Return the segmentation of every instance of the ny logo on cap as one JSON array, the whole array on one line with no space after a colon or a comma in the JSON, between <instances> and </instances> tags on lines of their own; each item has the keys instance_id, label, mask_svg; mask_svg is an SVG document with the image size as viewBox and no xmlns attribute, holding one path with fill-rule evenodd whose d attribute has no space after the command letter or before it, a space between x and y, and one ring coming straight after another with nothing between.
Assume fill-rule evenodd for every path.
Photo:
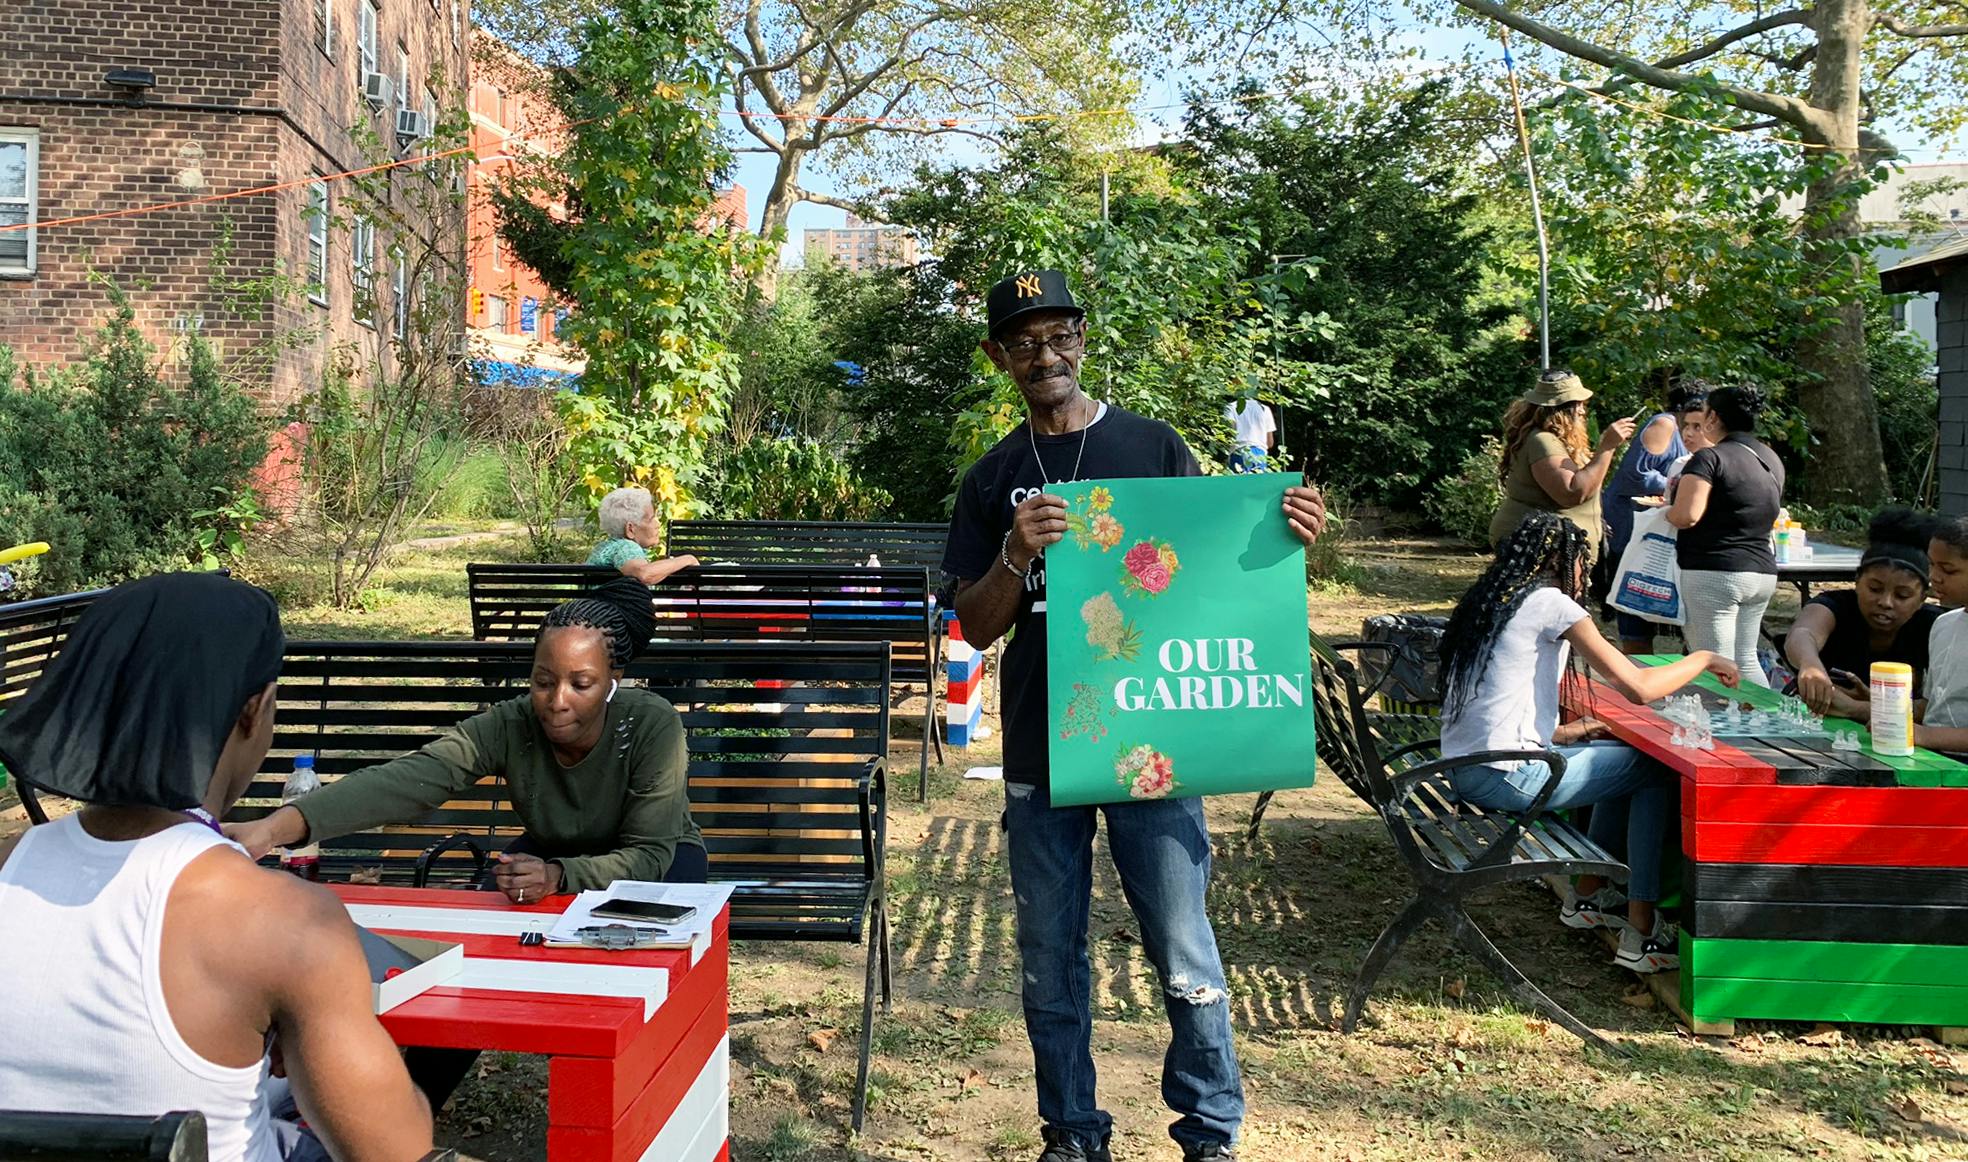
<instances>
[{"instance_id":1,"label":"ny logo on cap","mask_svg":"<svg viewBox=\"0 0 1968 1162\"><path fill-rule=\"evenodd\" d=\"M1019 275L1015 281L1015 288L1019 298L1039 297L1042 293L1039 276L1035 274Z\"/></svg>"}]
</instances>

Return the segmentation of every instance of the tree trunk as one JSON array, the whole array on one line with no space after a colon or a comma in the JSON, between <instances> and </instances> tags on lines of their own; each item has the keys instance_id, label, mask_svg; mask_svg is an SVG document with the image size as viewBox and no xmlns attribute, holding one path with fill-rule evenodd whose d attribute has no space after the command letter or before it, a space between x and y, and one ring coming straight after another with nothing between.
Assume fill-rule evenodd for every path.
<instances>
[{"instance_id":1,"label":"tree trunk","mask_svg":"<svg viewBox=\"0 0 1968 1162\"><path fill-rule=\"evenodd\" d=\"M792 143L794 125L788 123L773 180L766 195L759 230L759 237L770 238L775 231L786 226L792 209L799 201L798 176L806 152ZM758 283L761 294L768 302L775 298L780 264L779 256L775 255L761 275Z\"/></svg>"},{"instance_id":2,"label":"tree trunk","mask_svg":"<svg viewBox=\"0 0 1968 1162\"><path fill-rule=\"evenodd\" d=\"M1806 320L1812 330L1799 346L1797 363L1807 377L1799 389L1799 401L1815 443L1800 495L1812 504L1852 503L1872 506L1885 498L1887 483L1875 403L1869 381L1863 302L1846 292L1837 305L1816 310ZM1818 245L1824 277L1855 288L1872 274L1863 255L1843 253L1843 246L1862 231L1856 199L1841 190L1859 175L1862 165L1859 132L1862 75L1860 53L1871 22L1868 0L1821 0L1816 9L1818 46L1809 102L1824 113L1818 133L1805 136L1844 159L1836 172L1809 187L1806 198L1807 237ZM1832 205L1841 195L1847 199L1843 208Z\"/></svg>"}]
</instances>

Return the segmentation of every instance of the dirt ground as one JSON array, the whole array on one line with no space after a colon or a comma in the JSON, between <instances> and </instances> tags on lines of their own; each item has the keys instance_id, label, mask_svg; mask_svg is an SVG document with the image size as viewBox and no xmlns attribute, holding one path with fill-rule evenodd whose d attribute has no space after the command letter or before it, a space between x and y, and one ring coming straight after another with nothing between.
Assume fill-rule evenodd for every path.
<instances>
[{"instance_id":1,"label":"dirt ground","mask_svg":"<svg viewBox=\"0 0 1968 1162\"><path fill-rule=\"evenodd\" d=\"M1622 1056L1601 1055L1528 1012L1432 929L1410 943L1376 990L1361 1030L1347 1037L1336 1030L1351 977L1378 931L1404 899L1407 884L1379 822L1335 780L1278 796L1255 840L1244 837L1252 796L1219 797L1208 802L1216 865L1210 908L1224 959L1249 1106L1241 1157L1250 1162L1338 1159L1968 1159L1968 1055L1925 1039L1925 1030L1746 1024L1731 1042L1688 1037L1591 937L1560 927L1550 895L1525 886L1497 889L1479 903L1479 920L1499 945L1560 1003L1628 1048ZM998 823L1002 784L961 778L964 769L997 762L989 741L934 769L928 805L914 802L914 746L893 755L889 865L896 1004L876 1019L874 1091L864 1134L848 1132L864 950L858 945L735 944L731 980L732 1156L736 1162L1028 1162L1039 1153L1031 1058L1019 1014L1011 903ZM1166 1032L1157 985L1110 867L1099 866L1091 924L1101 1101L1116 1117L1115 1158L1176 1160L1158 1087ZM1313 624L1324 633L1354 632L1364 615L1399 610L1443 609L1478 568L1479 558L1430 541L1380 540L1357 546L1358 574L1347 587L1314 587ZM541 1059L489 1054L439 1124L443 1140L486 1162L542 1158L546 1075Z\"/></svg>"}]
</instances>

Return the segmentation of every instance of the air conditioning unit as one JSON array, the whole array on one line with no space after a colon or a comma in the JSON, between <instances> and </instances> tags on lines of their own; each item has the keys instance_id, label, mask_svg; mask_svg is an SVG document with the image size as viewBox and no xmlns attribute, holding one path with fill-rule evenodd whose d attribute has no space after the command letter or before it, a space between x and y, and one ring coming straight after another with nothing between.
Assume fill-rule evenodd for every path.
<instances>
[{"instance_id":1,"label":"air conditioning unit","mask_svg":"<svg viewBox=\"0 0 1968 1162\"><path fill-rule=\"evenodd\" d=\"M430 127L424 111L413 109L400 109L396 117L396 133L400 144L421 140L429 136Z\"/></svg>"},{"instance_id":2,"label":"air conditioning unit","mask_svg":"<svg viewBox=\"0 0 1968 1162\"><path fill-rule=\"evenodd\" d=\"M377 72L365 72L362 81L362 92L365 100L373 106L380 108L388 105L391 101L392 91L391 79L388 75Z\"/></svg>"}]
</instances>

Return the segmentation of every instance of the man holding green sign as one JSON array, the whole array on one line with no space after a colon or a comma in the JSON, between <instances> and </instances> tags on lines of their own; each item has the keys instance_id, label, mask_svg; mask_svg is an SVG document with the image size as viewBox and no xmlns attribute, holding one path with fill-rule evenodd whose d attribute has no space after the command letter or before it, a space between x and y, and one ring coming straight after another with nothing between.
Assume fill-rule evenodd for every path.
<instances>
[{"instance_id":1,"label":"man holding green sign","mask_svg":"<svg viewBox=\"0 0 1968 1162\"><path fill-rule=\"evenodd\" d=\"M1175 777L1165 748L1143 743L1116 758L1105 737L1098 740L1113 792L1105 805L1054 806L1048 688L1045 551L1074 532L1077 548L1105 556L1114 573L1113 612L1096 596L1063 613L1106 661L1167 660L1184 671L1163 699L1152 678L1118 676L1101 708L1169 710L1198 687L1180 681L1205 652L1228 685L1203 680L1201 698L1225 702L1281 699L1276 670L1304 669L1304 655L1276 664L1242 636L1202 646L1143 640L1142 622L1120 603L1166 595L1183 563L1166 541L1122 540L1112 498L1068 483L1199 476L1198 461L1170 426L1089 399L1078 384L1085 337L1084 315L1058 271L1031 271L1005 279L988 292L986 354L1019 387L1029 418L971 467L959 490L943 570L959 580L955 605L967 639L981 649L1013 630L1003 667L1005 824L1023 975L1023 1006L1033 1050L1045 1149L1039 1162L1108 1162L1112 1119L1096 1102L1087 935L1093 843L1099 816L1106 818L1109 850L1162 985L1172 1036L1164 1067L1163 1098L1179 1118L1169 1130L1188 1162L1231 1159L1245 1105L1230 1029L1225 979L1206 908L1211 846L1199 798L1171 796ZM1276 525L1309 546L1325 526L1324 504L1314 488L1284 488ZM1249 552L1270 559L1276 546L1254 534ZM1112 773L1140 751L1125 783Z\"/></svg>"}]
</instances>

